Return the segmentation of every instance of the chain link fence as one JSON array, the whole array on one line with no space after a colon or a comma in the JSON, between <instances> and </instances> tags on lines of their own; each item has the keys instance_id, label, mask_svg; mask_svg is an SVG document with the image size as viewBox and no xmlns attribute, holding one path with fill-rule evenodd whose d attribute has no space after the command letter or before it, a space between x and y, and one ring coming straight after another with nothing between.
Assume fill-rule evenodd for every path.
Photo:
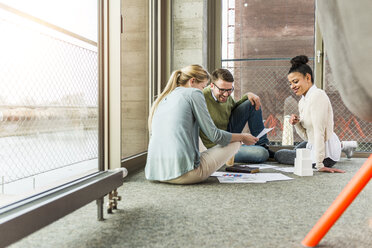
<instances>
[{"instance_id":1,"label":"chain link fence","mask_svg":"<svg viewBox=\"0 0 372 248\"><path fill-rule=\"evenodd\" d=\"M331 69L328 62L327 57L325 61L325 66L324 89L329 97L333 107L335 126L335 133L339 136L340 140L355 140L358 142L358 146L357 151L368 152L372 152L372 123L362 120L350 112L348 108L344 104L338 91L335 85L336 83L333 78Z\"/></svg>"},{"instance_id":2,"label":"chain link fence","mask_svg":"<svg viewBox=\"0 0 372 248\"><path fill-rule=\"evenodd\" d=\"M10 18L0 12L0 32L2 36L0 42L0 143L0 183L5 184L53 170L86 161L97 159L98 155L98 58L97 47L80 45L81 41L77 41L67 36L33 23L25 18L14 17Z\"/></svg>"},{"instance_id":3,"label":"chain link fence","mask_svg":"<svg viewBox=\"0 0 372 248\"><path fill-rule=\"evenodd\" d=\"M274 59L248 60L225 60L222 64L224 68L228 69L233 73L235 80L235 88L234 95L235 99L239 99L244 94L248 92L252 92L258 95L261 99L264 123L266 127L275 127L268 135L271 145L275 145L279 146L286 145L295 145L302 141L296 132L288 122L288 116L293 113L298 115L298 101L301 99L291 91L287 79L287 74L290 67L289 59L285 58L272 58ZM335 125L335 133L339 136L340 140L357 140L359 145L356 151L372 152L371 134L372 128L372 123L361 120L356 117L346 108L341 99L339 94L335 88L332 79L332 75L329 66L326 66L325 77L325 90L330 99L333 108ZM311 62L308 64L313 67Z\"/></svg>"}]
</instances>

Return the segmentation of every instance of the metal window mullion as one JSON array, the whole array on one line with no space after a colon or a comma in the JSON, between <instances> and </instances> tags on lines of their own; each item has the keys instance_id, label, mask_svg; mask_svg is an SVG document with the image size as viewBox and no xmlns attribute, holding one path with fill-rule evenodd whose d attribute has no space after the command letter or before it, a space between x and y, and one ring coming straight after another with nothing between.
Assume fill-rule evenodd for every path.
<instances>
[{"instance_id":1,"label":"metal window mullion","mask_svg":"<svg viewBox=\"0 0 372 248\"><path fill-rule=\"evenodd\" d=\"M314 82L317 87L321 89L324 89L325 85L324 84L324 72L325 74L324 66L325 56L323 39L319 26L317 19L318 14L317 13L317 7L315 2L315 21L314 26L315 30L314 45Z\"/></svg>"}]
</instances>

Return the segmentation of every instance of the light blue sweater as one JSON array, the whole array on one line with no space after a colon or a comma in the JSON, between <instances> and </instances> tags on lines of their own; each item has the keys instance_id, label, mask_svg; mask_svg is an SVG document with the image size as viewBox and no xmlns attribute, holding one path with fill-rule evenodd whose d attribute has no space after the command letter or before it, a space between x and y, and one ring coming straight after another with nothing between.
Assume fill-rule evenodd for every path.
<instances>
[{"instance_id":1,"label":"light blue sweater","mask_svg":"<svg viewBox=\"0 0 372 248\"><path fill-rule=\"evenodd\" d=\"M232 135L231 133L218 129L215 125L208 112L204 96L201 90L194 88L177 87L165 98L160 102L154 114L152 122L152 132L150 136L145 174L147 179L163 181L176 178L198 167L200 163L200 156L198 143L199 141L199 127L208 138L215 143L225 146L230 142Z\"/></svg>"}]
</instances>

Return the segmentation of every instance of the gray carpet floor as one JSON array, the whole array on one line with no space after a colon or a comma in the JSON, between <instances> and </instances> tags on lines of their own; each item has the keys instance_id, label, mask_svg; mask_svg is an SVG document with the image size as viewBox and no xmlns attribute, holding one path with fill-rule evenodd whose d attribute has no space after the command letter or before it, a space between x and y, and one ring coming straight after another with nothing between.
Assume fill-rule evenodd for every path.
<instances>
[{"instance_id":1,"label":"gray carpet floor","mask_svg":"<svg viewBox=\"0 0 372 248\"><path fill-rule=\"evenodd\" d=\"M123 186L119 188L119 193L123 198L114 214L105 214L105 220L101 222L96 221L96 206L95 201L10 246L14 248L35 247L190 247L301 247L301 241L330 205L366 159L356 158L349 160L343 158L335 167L346 170L346 174L332 174L315 172L313 177L299 177L289 173L282 173L295 179L290 181L269 182L262 184L220 184L216 178L211 177L204 183L186 186L171 185L146 181L142 170L126 178ZM372 181L368 184L321 241L318 247L345 247L372 248ZM269 169L261 172L278 172Z\"/></svg>"}]
</instances>

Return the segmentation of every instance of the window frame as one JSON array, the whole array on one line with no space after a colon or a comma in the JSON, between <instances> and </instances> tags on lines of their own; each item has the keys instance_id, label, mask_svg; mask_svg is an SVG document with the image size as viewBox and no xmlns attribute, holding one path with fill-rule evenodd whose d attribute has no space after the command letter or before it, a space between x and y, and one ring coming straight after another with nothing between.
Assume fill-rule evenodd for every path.
<instances>
[{"instance_id":1,"label":"window frame","mask_svg":"<svg viewBox=\"0 0 372 248\"><path fill-rule=\"evenodd\" d=\"M121 149L120 144L120 107L115 108L115 106L120 106L120 30L120 1L98 0L98 22L99 36L98 43L99 97L98 152L98 165L99 171L95 173L16 202L0 208L0 246L3 247L9 245L89 203L97 199L98 217L99 221L103 219L103 197L123 184L123 179L124 171L121 167L120 154Z\"/></svg>"}]
</instances>

